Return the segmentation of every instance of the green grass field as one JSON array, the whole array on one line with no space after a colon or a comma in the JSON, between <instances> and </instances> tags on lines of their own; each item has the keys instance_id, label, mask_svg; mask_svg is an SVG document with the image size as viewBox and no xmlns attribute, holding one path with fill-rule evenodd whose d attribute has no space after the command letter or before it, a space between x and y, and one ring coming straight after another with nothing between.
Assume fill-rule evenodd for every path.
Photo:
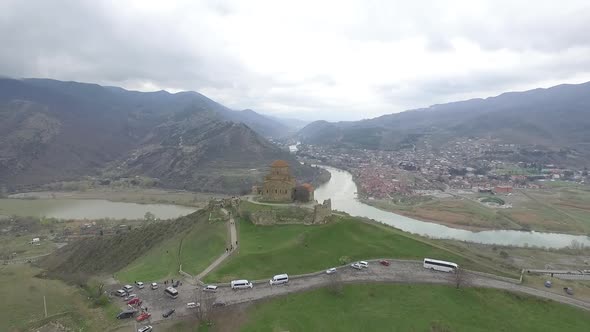
<instances>
[{"instance_id":1,"label":"green grass field","mask_svg":"<svg viewBox=\"0 0 590 332\"><path fill-rule=\"evenodd\" d=\"M143 255L114 275L117 279L124 282L133 282L137 280L148 282L170 278L178 275L179 264L182 264L183 271L196 275L223 253L226 245L227 229L223 221L208 222L205 217L201 220L197 221L188 232L179 234L150 249Z\"/></svg>"},{"instance_id":2,"label":"green grass field","mask_svg":"<svg viewBox=\"0 0 590 332\"><path fill-rule=\"evenodd\" d=\"M122 282L132 283L138 280L146 282L150 282L177 276L178 272L179 262L178 258L179 246L181 235L164 241L151 249L120 271L115 274L116 279Z\"/></svg>"},{"instance_id":3,"label":"green grass field","mask_svg":"<svg viewBox=\"0 0 590 332\"><path fill-rule=\"evenodd\" d=\"M522 295L489 289L467 288L457 290L450 286L382 284L370 285L345 285L341 294L336 294L327 288L282 297L257 304L248 309L248 320L241 331L436 331L587 331L590 323L590 314L576 308Z\"/></svg>"},{"instance_id":4,"label":"green grass field","mask_svg":"<svg viewBox=\"0 0 590 332\"><path fill-rule=\"evenodd\" d=\"M243 278L255 280L267 278L278 273L299 274L317 271L339 265L341 257L347 256L352 261L356 260L386 257L390 258L419 259L430 257L454 261L468 268L483 269L458 255L417 240L401 232L389 227L365 223L357 219L348 217L340 217L333 222L323 225L310 226L294 225L256 226L249 222L243 220L238 223L239 229L240 247L239 252L205 277L206 281L226 281L238 278Z\"/></svg>"},{"instance_id":5,"label":"green grass field","mask_svg":"<svg viewBox=\"0 0 590 332\"><path fill-rule=\"evenodd\" d=\"M105 312L109 314L109 310L90 308L85 296L81 290L57 280L34 278L41 270L23 265L0 266L0 303L0 331L17 331L26 330L30 327L39 326L44 316L43 296L46 296L47 312L50 317L62 313L68 314L55 319L78 331L100 331L114 324L115 320L105 316Z\"/></svg>"},{"instance_id":6,"label":"green grass field","mask_svg":"<svg viewBox=\"0 0 590 332\"><path fill-rule=\"evenodd\" d=\"M183 239L180 257L183 271L193 275L197 275L222 254L225 250L227 238L227 229L225 221L218 221L210 223L203 223L195 226L189 234Z\"/></svg>"}]
</instances>

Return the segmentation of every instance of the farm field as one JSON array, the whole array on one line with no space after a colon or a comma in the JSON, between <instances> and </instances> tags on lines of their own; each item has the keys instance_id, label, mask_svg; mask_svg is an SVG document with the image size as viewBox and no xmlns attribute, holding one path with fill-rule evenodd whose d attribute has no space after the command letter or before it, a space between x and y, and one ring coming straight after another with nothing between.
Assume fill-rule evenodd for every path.
<instances>
[{"instance_id":1,"label":"farm field","mask_svg":"<svg viewBox=\"0 0 590 332\"><path fill-rule=\"evenodd\" d=\"M58 321L82 331L101 331L115 324L115 320L108 315L113 316L111 308L104 309L100 308L91 308L86 298L80 289L57 280L44 279L35 277L42 270L19 264L0 266L0 296L3 300L0 304L0 331L14 331L27 330L32 327L39 327L43 325L44 312L43 295L46 299L48 316L53 317L52 321Z\"/></svg>"},{"instance_id":2,"label":"farm field","mask_svg":"<svg viewBox=\"0 0 590 332\"><path fill-rule=\"evenodd\" d=\"M21 193L10 195L9 198L32 199L53 199L57 200L66 199L103 199L115 202L126 202L144 204L169 204L196 207L200 208L206 206L209 200L216 197L224 197L220 194L216 195L205 193L201 193L177 190L169 190L153 188L128 188L102 186L95 188L90 188L83 190L42 191Z\"/></svg>"},{"instance_id":3,"label":"farm field","mask_svg":"<svg viewBox=\"0 0 590 332\"><path fill-rule=\"evenodd\" d=\"M491 289L469 288L456 289L448 286L428 285L369 284L344 285L340 293L332 289L326 288L291 295L259 303L249 308L247 321L240 331L451 331L585 331L590 323L590 314L582 310L545 300Z\"/></svg>"},{"instance_id":4,"label":"farm field","mask_svg":"<svg viewBox=\"0 0 590 332\"><path fill-rule=\"evenodd\" d=\"M500 195L491 197L504 200L512 206L511 208L492 208L475 201L479 196L475 195L467 195L463 198L433 198L429 200L417 200L415 204L397 204L390 200L364 200L364 202L378 208L421 220L439 223L454 227L474 230L501 229L533 230L538 231L578 234L590 234L590 191L588 187L571 185L565 186L554 185L546 189L519 191L510 196Z\"/></svg>"}]
</instances>

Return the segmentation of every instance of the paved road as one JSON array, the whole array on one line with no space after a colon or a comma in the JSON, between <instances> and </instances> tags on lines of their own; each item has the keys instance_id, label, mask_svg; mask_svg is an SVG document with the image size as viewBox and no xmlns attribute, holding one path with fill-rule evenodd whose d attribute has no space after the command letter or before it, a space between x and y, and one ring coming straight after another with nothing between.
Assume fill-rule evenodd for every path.
<instances>
[{"instance_id":1,"label":"paved road","mask_svg":"<svg viewBox=\"0 0 590 332\"><path fill-rule=\"evenodd\" d=\"M337 274L327 275L323 271L300 277L292 276L288 284L284 285L272 286L266 281L255 282L253 289L239 290L234 291L227 284L219 286L218 291L214 293L215 301L231 305L292 293L299 292L330 285L336 279L343 283L374 283L385 282L415 284L438 284L455 285L455 274L428 270L423 268L421 261L390 260L391 265L386 267L379 264L375 261L370 261L368 269L355 270L348 266L339 267ZM465 271L465 286L492 288L514 292L518 292L570 305L590 311L590 303L575 297L548 292L540 289L536 289L496 278L475 272ZM194 311L186 308L186 303L195 301L199 286L185 283L178 288L180 294L177 299L172 299L165 295L162 289L154 291L147 289L135 291L149 308L153 315L150 321L155 322L165 319L160 315L167 309L176 308L175 317L193 315Z\"/></svg>"},{"instance_id":2,"label":"paved road","mask_svg":"<svg viewBox=\"0 0 590 332\"><path fill-rule=\"evenodd\" d=\"M275 286L270 286L268 282L261 284L255 284L253 289L233 291L228 287L220 287L217 296L217 300L230 304L240 303L285 294L302 291L329 285L331 278L337 278L346 283L383 282L390 282L419 284L423 283L432 284L455 284L455 274L423 269L422 262L410 261L391 261L391 265L387 267L380 265L376 262L371 262L369 268L358 271L347 266L338 268L338 276L322 273L301 278L292 278L287 285ZM465 283L474 286L499 289L523 293L575 306L590 311L590 303L570 296L557 294L497 279L466 271L465 276Z\"/></svg>"},{"instance_id":3,"label":"paved road","mask_svg":"<svg viewBox=\"0 0 590 332\"><path fill-rule=\"evenodd\" d=\"M238 249L237 239L237 232L234 218L230 215L228 223L229 230L230 236L230 242L232 250L225 252L220 256L211 264L204 270L195 277L198 283L205 276L214 269L220 264L235 251ZM224 214L228 215L230 213L225 209L221 209Z\"/></svg>"},{"instance_id":4,"label":"paved road","mask_svg":"<svg viewBox=\"0 0 590 332\"><path fill-rule=\"evenodd\" d=\"M590 270L563 270L541 269L526 269L525 271L530 274L549 275L553 277L565 280L586 280L586 281L590 280Z\"/></svg>"}]
</instances>

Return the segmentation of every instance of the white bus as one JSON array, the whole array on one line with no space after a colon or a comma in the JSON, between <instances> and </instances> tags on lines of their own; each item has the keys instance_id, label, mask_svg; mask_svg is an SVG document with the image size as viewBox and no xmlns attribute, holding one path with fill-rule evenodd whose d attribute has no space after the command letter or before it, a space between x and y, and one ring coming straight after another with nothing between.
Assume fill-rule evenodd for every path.
<instances>
[{"instance_id":1,"label":"white bus","mask_svg":"<svg viewBox=\"0 0 590 332\"><path fill-rule=\"evenodd\" d=\"M287 274L279 274L281 275L276 275L269 281L270 283L270 285L276 285L281 284L288 283L289 279Z\"/></svg>"},{"instance_id":2,"label":"white bus","mask_svg":"<svg viewBox=\"0 0 590 332\"><path fill-rule=\"evenodd\" d=\"M178 292L175 288L171 287L167 287L165 290L165 293L169 296L175 299L178 297Z\"/></svg>"},{"instance_id":3,"label":"white bus","mask_svg":"<svg viewBox=\"0 0 590 332\"><path fill-rule=\"evenodd\" d=\"M450 262L438 260L428 258L424 258L423 264L424 268L447 272L455 272L455 270L459 267L457 264Z\"/></svg>"}]
</instances>

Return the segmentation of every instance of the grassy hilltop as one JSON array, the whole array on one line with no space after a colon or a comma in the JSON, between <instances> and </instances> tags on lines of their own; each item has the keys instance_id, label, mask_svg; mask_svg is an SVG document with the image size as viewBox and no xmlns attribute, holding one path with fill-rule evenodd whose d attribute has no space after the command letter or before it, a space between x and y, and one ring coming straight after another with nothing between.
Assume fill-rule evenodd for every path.
<instances>
[{"instance_id":1,"label":"grassy hilltop","mask_svg":"<svg viewBox=\"0 0 590 332\"><path fill-rule=\"evenodd\" d=\"M380 331L474 331L586 331L590 321L590 314L582 310L549 301L492 289L468 288L458 290L449 286L427 285L374 284L366 285L345 285L341 293L337 294L329 289L322 289L286 296L256 304L247 311L248 318L241 331Z\"/></svg>"},{"instance_id":2,"label":"grassy hilltop","mask_svg":"<svg viewBox=\"0 0 590 332\"><path fill-rule=\"evenodd\" d=\"M278 273L299 274L317 271L361 259L382 258L419 259L430 257L453 261L467 268L481 270L486 270L486 268L458 254L417 239L390 227L362 222L359 218L333 216L333 221L327 224L310 226L296 225L256 226L243 218L239 223L240 251L206 277L207 282L226 281L238 278L263 279Z\"/></svg>"}]
</instances>

